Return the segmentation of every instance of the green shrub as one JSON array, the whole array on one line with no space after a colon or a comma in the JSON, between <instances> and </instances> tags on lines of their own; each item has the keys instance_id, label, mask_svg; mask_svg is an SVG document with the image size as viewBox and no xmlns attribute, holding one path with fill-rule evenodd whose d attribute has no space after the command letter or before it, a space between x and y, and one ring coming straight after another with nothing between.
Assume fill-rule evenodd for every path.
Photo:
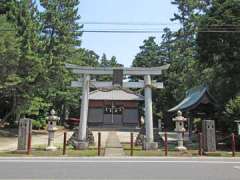
<instances>
[{"instance_id":1,"label":"green shrub","mask_svg":"<svg viewBox=\"0 0 240 180\"><path fill-rule=\"evenodd\" d=\"M35 129L39 130L40 129L44 129L46 125L46 120L43 118L38 118L40 119L33 120L32 123L32 128Z\"/></svg>"},{"instance_id":2,"label":"green shrub","mask_svg":"<svg viewBox=\"0 0 240 180\"><path fill-rule=\"evenodd\" d=\"M236 122L233 121L238 120L240 120L240 96L236 96L236 97L230 100L229 101L226 105L225 108L225 114L226 112L225 117L227 119L223 120L225 121L225 126L224 126L228 133L229 132L234 132L234 129L235 131L237 126Z\"/></svg>"},{"instance_id":3,"label":"green shrub","mask_svg":"<svg viewBox=\"0 0 240 180\"><path fill-rule=\"evenodd\" d=\"M226 109L225 107L227 114L227 116L232 119L237 120L239 120L240 118L240 96L236 96L236 97L232 99L226 104Z\"/></svg>"},{"instance_id":4,"label":"green shrub","mask_svg":"<svg viewBox=\"0 0 240 180\"><path fill-rule=\"evenodd\" d=\"M35 129L41 129L42 126L40 121L36 120L33 120L32 123L32 128Z\"/></svg>"}]
</instances>

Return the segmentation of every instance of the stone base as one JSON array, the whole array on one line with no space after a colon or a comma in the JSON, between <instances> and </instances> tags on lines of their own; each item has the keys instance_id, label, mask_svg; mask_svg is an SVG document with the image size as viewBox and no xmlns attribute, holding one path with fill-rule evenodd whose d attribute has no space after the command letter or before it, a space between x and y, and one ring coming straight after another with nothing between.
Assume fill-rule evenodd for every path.
<instances>
[{"instance_id":1,"label":"stone base","mask_svg":"<svg viewBox=\"0 0 240 180\"><path fill-rule=\"evenodd\" d=\"M21 154L22 153L27 153L29 151L25 150L21 150L17 149L16 152Z\"/></svg>"},{"instance_id":2,"label":"stone base","mask_svg":"<svg viewBox=\"0 0 240 180\"><path fill-rule=\"evenodd\" d=\"M144 127L142 128L141 128L139 132L135 141L135 146L143 146L146 136L146 131ZM159 133L159 129L154 128L154 142L157 142L158 144L158 146L159 148L163 146L164 145L164 141L160 135Z\"/></svg>"},{"instance_id":3,"label":"stone base","mask_svg":"<svg viewBox=\"0 0 240 180\"><path fill-rule=\"evenodd\" d=\"M53 146L50 146L46 147L46 150L49 151L56 151L57 149L57 147Z\"/></svg>"},{"instance_id":4,"label":"stone base","mask_svg":"<svg viewBox=\"0 0 240 180\"><path fill-rule=\"evenodd\" d=\"M79 144L78 135L78 128L75 128L74 131L73 135L71 136L67 142L67 145L72 145L73 147L77 149L77 147L75 147ZM93 145L93 146L95 145L93 133L88 129L87 130L87 140L89 144L89 145Z\"/></svg>"},{"instance_id":5,"label":"stone base","mask_svg":"<svg viewBox=\"0 0 240 180\"><path fill-rule=\"evenodd\" d=\"M188 149L186 147L182 146L177 146L175 149L179 151L186 151Z\"/></svg>"},{"instance_id":6,"label":"stone base","mask_svg":"<svg viewBox=\"0 0 240 180\"><path fill-rule=\"evenodd\" d=\"M76 149L81 150L89 149L88 148L89 143L85 141L75 141L75 145L74 145Z\"/></svg>"},{"instance_id":7,"label":"stone base","mask_svg":"<svg viewBox=\"0 0 240 180\"><path fill-rule=\"evenodd\" d=\"M221 152L203 152L204 155L209 156L221 156ZM227 154L232 155L232 152L228 152Z\"/></svg>"},{"instance_id":8,"label":"stone base","mask_svg":"<svg viewBox=\"0 0 240 180\"><path fill-rule=\"evenodd\" d=\"M144 150L157 150L158 148L158 143L156 142L144 142L143 147Z\"/></svg>"}]
</instances>

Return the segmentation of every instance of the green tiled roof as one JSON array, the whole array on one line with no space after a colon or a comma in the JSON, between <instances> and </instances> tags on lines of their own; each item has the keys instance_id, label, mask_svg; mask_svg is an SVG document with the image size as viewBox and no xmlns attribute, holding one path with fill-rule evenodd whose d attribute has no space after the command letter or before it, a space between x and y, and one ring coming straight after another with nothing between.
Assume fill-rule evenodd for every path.
<instances>
[{"instance_id":1,"label":"green tiled roof","mask_svg":"<svg viewBox=\"0 0 240 180\"><path fill-rule=\"evenodd\" d=\"M174 107L167 111L172 112L180 110L183 111L188 109L192 107L193 106L195 107L201 103L201 100L203 96L207 93L207 94L210 99L210 101L215 101L211 97L208 91L208 87L206 86L200 86L189 90L189 91L186 92L186 96L184 100L180 102L177 106Z\"/></svg>"}]
</instances>

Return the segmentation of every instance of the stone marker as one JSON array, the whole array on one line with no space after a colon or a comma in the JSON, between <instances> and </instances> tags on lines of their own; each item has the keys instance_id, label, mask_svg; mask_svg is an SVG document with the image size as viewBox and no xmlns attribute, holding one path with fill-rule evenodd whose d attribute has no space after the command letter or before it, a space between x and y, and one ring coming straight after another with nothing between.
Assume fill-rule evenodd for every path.
<instances>
[{"instance_id":1,"label":"stone marker","mask_svg":"<svg viewBox=\"0 0 240 180\"><path fill-rule=\"evenodd\" d=\"M21 118L19 122L18 135L18 144L17 151L26 152L27 152L28 143L29 133L32 133L32 120L28 118L22 118L22 120Z\"/></svg>"},{"instance_id":2,"label":"stone marker","mask_svg":"<svg viewBox=\"0 0 240 180\"><path fill-rule=\"evenodd\" d=\"M215 128L215 124L214 120L203 120L202 123L203 142L203 148L205 152L215 152L216 150L216 145Z\"/></svg>"},{"instance_id":3,"label":"stone marker","mask_svg":"<svg viewBox=\"0 0 240 180\"><path fill-rule=\"evenodd\" d=\"M177 117L173 118L173 120L176 124L176 127L174 131L177 133L177 137L178 145L176 148L177 150L181 151L188 150L186 149L188 148L184 147L183 142L184 140L183 133L186 131L184 127L184 123L188 120L182 116L182 112L180 111L177 112Z\"/></svg>"},{"instance_id":4,"label":"stone marker","mask_svg":"<svg viewBox=\"0 0 240 180\"><path fill-rule=\"evenodd\" d=\"M50 151L54 151L58 148L54 146L54 136L56 130L57 132L57 126L56 128L57 122L58 121L61 119L59 117L54 114L56 114L54 110L52 109L50 113L50 116L47 117L48 125L48 147L47 145L46 150Z\"/></svg>"},{"instance_id":5,"label":"stone marker","mask_svg":"<svg viewBox=\"0 0 240 180\"><path fill-rule=\"evenodd\" d=\"M160 133L162 130L162 120L160 119L158 119L158 127Z\"/></svg>"},{"instance_id":6,"label":"stone marker","mask_svg":"<svg viewBox=\"0 0 240 180\"><path fill-rule=\"evenodd\" d=\"M236 124L237 122L237 127L238 135L240 135L240 120L235 120Z\"/></svg>"}]
</instances>

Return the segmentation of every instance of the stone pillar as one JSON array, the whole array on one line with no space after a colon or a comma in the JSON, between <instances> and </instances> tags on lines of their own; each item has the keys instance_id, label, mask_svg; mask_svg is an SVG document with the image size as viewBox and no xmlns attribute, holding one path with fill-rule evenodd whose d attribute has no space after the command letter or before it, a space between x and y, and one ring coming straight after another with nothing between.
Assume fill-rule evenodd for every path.
<instances>
[{"instance_id":1,"label":"stone pillar","mask_svg":"<svg viewBox=\"0 0 240 180\"><path fill-rule=\"evenodd\" d=\"M152 98L151 81L151 76L149 75L145 75L144 78L145 90L144 88L145 104L145 119L146 137L146 141L144 145L144 149L149 150L157 149L158 148L158 144L154 142L153 127L153 122L152 105Z\"/></svg>"},{"instance_id":2,"label":"stone pillar","mask_svg":"<svg viewBox=\"0 0 240 180\"><path fill-rule=\"evenodd\" d=\"M238 123L237 124L238 135L240 135L240 120L235 120L234 122Z\"/></svg>"},{"instance_id":3,"label":"stone pillar","mask_svg":"<svg viewBox=\"0 0 240 180\"><path fill-rule=\"evenodd\" d=\"M84 74L84 77L82 91L81 108L80 121L79 125L78 140L76 146L77 149L86 149L88 148L87 133L87 128L88 110L88 103L89 89L90 75Z\"/></svg>"},{"instance_id":4,"label":"stone pillar","mask_svg":"<svg viewBox=\"0 0 240 180\"><path fill-rule=\"evenodd\" d=\"M192 120L189 116L187 119L188 123L188 129L189 137L188 135L189 139L189 143L192 143L192 133L193 127Z\"/></svg>"},{"instance_id":5,"label":"stone pillar","mask_svg":"<svg viewBox=\"0 0 240 180\"><path fill-rule=\"evenodd\" d=\"M215 121L213 120L203 120L202 123L203 142L203 148L205 152L215 152L216 150L216 143L215 126Z\"/></svg>"},{"instance_id":6,"label":"stone pillar","mask_svg":"<svg viewBox=\"0 0 240 180\"><path fill-rule=\"evenodd\" d=\"M24 118L19 120L18 137L18 144L17 151L23 152L27 152L28 143L29 133L31 134L32 132L32 120L27 118Z\"/></svg>"},{"instance_id":7,"label":"stone pillar","mask_svg":"<svg viewBox=\"0 0 240 180\"><path fill-rule=\"evenodd\" d=\"M162 120L160 119L158 119L158 128L161 133L162 130Z\"/></svg>"}]
</instances>

